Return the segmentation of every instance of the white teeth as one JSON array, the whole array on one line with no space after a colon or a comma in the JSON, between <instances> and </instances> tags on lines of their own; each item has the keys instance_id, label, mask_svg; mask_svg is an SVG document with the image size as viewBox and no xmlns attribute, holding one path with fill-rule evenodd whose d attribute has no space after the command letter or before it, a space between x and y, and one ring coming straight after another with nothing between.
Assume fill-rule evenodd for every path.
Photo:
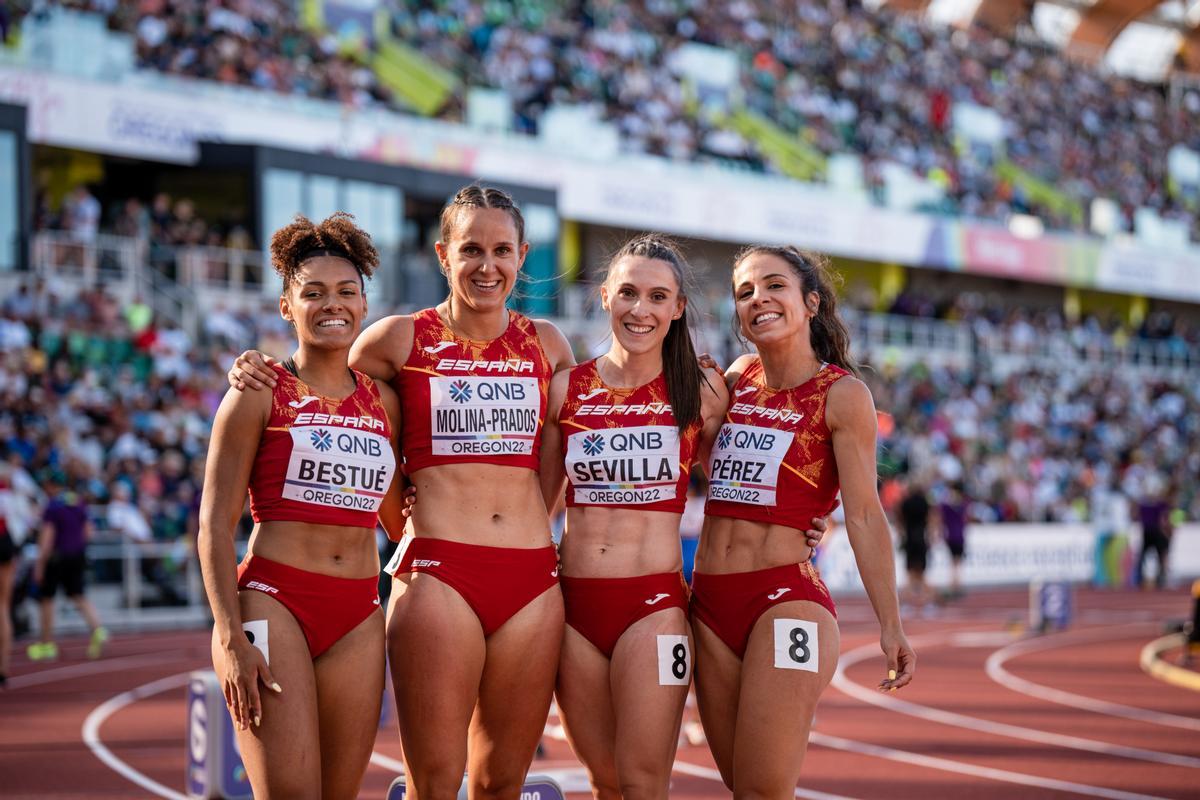
<instances>
[{"instance_id":1,"label":"white teeth","mask_svg":"<svg viewBox=\"0 0 1200 800\"><path fill-rule=\"evenodd\" d=\"M481 289L488 290L493 289L499 286L500 282L499 280L490 282L486 282L474 281L474 285Z\"/></svg>"},{"instance_id":2,"label":"white teeth","mask_svg":"<svg viewBox=\"0 0 1200 800\"><path fill-rule=\"evenodd\" d=\"M631 332L639 334L648 333L653 330L653 326L626 324L625 328Z\"/></svg>"},{"instance_id":3,"label":"white teeth","mask_svg":"<svg viewBox=\"0 0 1200 800\"><path fill-rule=\"evenodd\" d=\"M753 324L761 324L767 322L772 321L781 317L781 314L774 312L765 312L756 316L753 321Z\"/></svg>"},{"instance_id":4,"label":"white teeth","mask_svg":"<svg viewBox=\"0 0 1200 800\"><path fill-rule=\"evenodd\" d=\"M318 323L318 327L345 327L348 323L344 320L336 319L334 320L325 320Z\"/></svg>"}]
</instances>

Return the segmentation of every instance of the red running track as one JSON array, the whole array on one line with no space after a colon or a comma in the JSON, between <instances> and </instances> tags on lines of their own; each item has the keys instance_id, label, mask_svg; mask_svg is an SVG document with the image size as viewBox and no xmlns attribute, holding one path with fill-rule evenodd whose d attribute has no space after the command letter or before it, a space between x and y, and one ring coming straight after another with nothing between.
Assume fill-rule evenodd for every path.
<instances>
[{"instance_id":1,"label":"red running track","mask_svg":"<svg viewBox=\"0 0 1200 800\"><path fill-rule=\"evenodd\" d=\"M1186 592L1145 593L1078 591L1076 622L1068 632L1030 639L1016 629L1025 617L1025 592L978 594L955 606L906 615L906 627L920 657L916 682L904 691L884 697L871 689L885 670L868 604L856 599L840 603L843 648L840 673L823 697L797 797L926 800L933 798L1040 798L1079 796L1118 798L1196 798L1200 789L1200 694L1159 682L1139 670L1140 648L1162 634L1165 620L1186 618L1191 602ZM203 630L163 634L116 636L101 661L86 661L83 641L68 641L59 663L34 665L17 653L8 691L0 694L0 796L11 798L181 797L183 783L185 730L184 678L189 670L208 667L208 636ZM689 799L728 797L705 746L684 744L680 748L670 796ZM361 797L382 798L395 773L401 747L393 726L380 731ZM583 775L551 716L547 726L546 755L533 768L557 775L569 789L584 789Z\"/></svg>"}]
</instances>

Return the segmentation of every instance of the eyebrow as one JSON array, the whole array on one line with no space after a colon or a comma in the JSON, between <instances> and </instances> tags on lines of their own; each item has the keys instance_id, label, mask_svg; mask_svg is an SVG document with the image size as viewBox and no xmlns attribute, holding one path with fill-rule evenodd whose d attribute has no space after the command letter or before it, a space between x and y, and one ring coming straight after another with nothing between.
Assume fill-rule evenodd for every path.
<instances>
[{"instance_id":1,"label":"eyebrow","mask_svg":"<svg viewBox=\"0 0 1200 800\"><path fill-rule=\"evenodd\" d=\"M473 239L466 239L459 245L460 247L473 246L481 247L485 246ZM504 240L496 243L494 246L505 246L512 247L516 246L510 241Z\"/></svg>"},{"instance_id":2,"label":"eyebrow","mask_svg":"<svg viewBox=\"0 0 1200 800\"><path fill-rule=\"evenodd\" d=\"M655 286L657 287L652 287L647 291L657 291L668 292L674 291L672 288L663 286ZM636 285L630 282L622 282L618 288L621 289L626 288L639 289Z\"/></svg>"},{"instance_id":3,"label":"eyebrow","mask_svg":"<svg viewBox=\"0 0 1200 800\"><path fill-rule=\"evenodd\" d=\"M301 284L301 288L305 288L310 286L317 287L323 287L327 285L325 281L309 280ZM359 281L355 279L344 279L337 282L336 286L340 286L348 284L353 285L359 285Z\"/></svg>"}]
</instances>

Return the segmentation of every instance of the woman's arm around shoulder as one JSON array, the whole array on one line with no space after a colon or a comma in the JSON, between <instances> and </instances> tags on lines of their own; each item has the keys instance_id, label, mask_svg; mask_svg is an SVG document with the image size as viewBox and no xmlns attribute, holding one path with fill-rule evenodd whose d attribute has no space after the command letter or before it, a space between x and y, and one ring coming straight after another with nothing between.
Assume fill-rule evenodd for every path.
<instances>
[{"instance_id":1,"label":"woman's arm around shoulder","mask_svg":"<svg viewBox=\"0 0 1200 800\"><path fill-rule=\"evenodd\" d=\"M556 373L575 365L575 360L572 348L565 336L551 321L543 319L534 319L533 323L538 334L541 345L551 365L552 371Z\"/></svg>"},{"instance_id":2,"label":"woman's arm around shoulder","mask_svg":"<svg viewBox=\"0 0 1200 800\"><path fill-rule=\"evenodd\" d=\"M847 531L859 570L881 628L881 646L888 661L889 675L880 685L881 691L898 688L912 681L916 658L902 630L895 584L895 568L891 533L877 493L876 442L877 417L869 388L857 378L846 376L834 383L827 396L825 418L832 435L832 443L838 471Z\"/></svg>"},{"instance_id":3,"label":"woman's arm around shoulder","mask_svg":"<svg viewBox=\"0 0 1200 800\"><path fill-rule=\"evenodd\" d=\"M734 362L725 370L724 377L727 389L731 390L740 378L743 373L753 362L758 357L753 354L743 354L734 360Z\"/></svg>"},{"instance_id":4,"label":"woman's arm around shoulder","mask_svg":"<svg viewBox=\"0 0 1200 800\"><path fill-rule=\"evenodd\" d=\"M729 402L729 390L725 383L724 376L715 368L703 368L702 372L701 387L701 416L702 426L696 460L703 468L707 470L708 460L716 435L724 421Z\"/></svg>"},{"instance_id":5,"label":"woman's arm around shoulder","mask_svg":"<svg viewBox=\"0 0 1200 800\"><path fill-rule=\"evenodd\" d=\"M552 516L557 513L559 505L563 498L563 493L566 477L561 446L563 433L559 423L559 416L569 384L570 370L564 369L553 376L549 387L547 413L541 433L539 479L544 500L547 510Z\"/></svg>"},{"instance_id":6,"label":"woman's arm around shoulder","mask_svg":"<svg viewBox=\"0 0 1200 800\"><path fill-rule=\"evenodd\" d=\"M391 540L398 541L402 536L406 521L406 517L404 513L406 493L408 489L407 478L403 470L402 455L400 447L402 418L398 395L392 387L382 380L373 379L380 393L381 402L388 417L391 431L391 444L395 459L395 473L380 506L379 521Z\"/></svg>"},{"instance_id":7,"label":"woman's arm around shoulder","mask_svg":"<svg viewBox=\"0 0 1200 800\"><path fill-rule=\"evenodd\" d=\"M380 381L389 382L393 380L410 357L414 341L415 326L411 315L391 315L377 320L360 333L350 351L349 362L350 366Z\"/></svg>"}]
</instances>

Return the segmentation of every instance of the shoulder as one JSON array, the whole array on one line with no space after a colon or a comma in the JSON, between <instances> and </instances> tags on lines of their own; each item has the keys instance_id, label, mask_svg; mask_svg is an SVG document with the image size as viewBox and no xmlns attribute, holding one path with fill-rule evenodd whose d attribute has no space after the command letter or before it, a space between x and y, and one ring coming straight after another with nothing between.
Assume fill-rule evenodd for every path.
<instances>
[{"instance_id":1,"label":"shoulder","mask_svg":"<svg viewBox=\"0 0 1200 800\"><path fill-rule=\"evenodd\" d=\"M388 340L406 336L411 340L415 327L416 314L407 314L405 315L391 315L381 318L370 325L360 334L360 341L365 338L371 341Z\"/></svg>"},{"instance_id":2,"label":"shoulder","mask_svg":"<svg viewBox=\"0 0 1200 800\"><path fill-rule=\"evenodd\" d=\"M250 390L240 391L231 386L226 392L216 413L216 420L223 428L241 431L260 429L268 424L274 405L275 391L254 391Z\"/></svg>"},{"instance_id":3,"label":"shoulder","mask_svg":"<svg viewBox=\"0 0 1200 800\"><path fill-rule=\"evenodd\" d=\"M409 358L415 335L414 315L391 315L377 320L360 333L353 346L351 353L351 364L371 376L389 380Z\"/></svg>"},{"instance_id":4,"label":"shoulder","mask_svg":"<svg viewBox=\"0 0 1200 800\"><path fill-rule=\"evenodd\" d=\"M854 376L847 374L837 379L830 387L828 391L825 414L827 424L831 430L847 427L869 426L873 430L876 425L875 408L871 392L864 382Z\"/></svg>"},{"instance_id":5,"label":"shoulder","mask_svg":"<svg viewBox=\"0 0 1200 800\"><path fill-rule=\"evenodd\" d=\"M555 372L574 365L575 361L572 349L564 334L551 321L544 319L532 319L531 322L537 334L542 347Z\"/></svg>"},{"instance_id":6,"label":"shoulder","mask_svg":"<svg viewBox=\"0 0 1200 800\"><path fill-rule=\"evenodd\" d=\"M725 372L725 380L727 387L732 387L743 374L754 365L758 363L758 356L754 354L744 354L735 359Z\"/></svg>"},{"instance_id":7,"label":"shoulder","mask_svg":"<svg viewBox=\"0 0 1200 800\"><path fill-rule=\"evenodd\" d=\"M555 419L566 398L574 369L566 368L555 373L551 379L548 391L548 409Z\"/></svg>"}]
</instances>

